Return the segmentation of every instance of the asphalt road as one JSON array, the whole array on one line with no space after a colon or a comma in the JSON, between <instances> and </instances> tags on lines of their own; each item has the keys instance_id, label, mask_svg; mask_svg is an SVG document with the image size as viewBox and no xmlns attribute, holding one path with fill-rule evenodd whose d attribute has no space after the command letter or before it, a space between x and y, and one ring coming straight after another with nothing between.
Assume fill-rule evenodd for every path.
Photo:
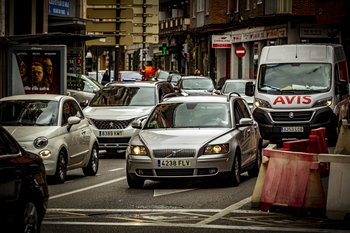
<instances>
[{"instance_id":1,"label":"asphalt road","mask_svg":"<svg viewBox=\"0 0 350 233\"><path fill-rule=\"evenodd\" d=\"M175 182L159 182L147 181L143 189L131 189L127 184L125 173L125 160L122 154L118 156L105 154L102 150L98 175L94 177L85 177L81 169L69 171L66 183L59 185L49 185L50 197L48 210L41 229L41 233L52 232L167 232L301 232L350 232L350 218L343 221L334 221L328 220L324 213L310 211L299 213L286 209L272 209L268 212L251 207L251 198L257 178L251 178L246 173L242 174L242 183L237 187L226 187L216 182L181 181ZM327 195L328 177L321 179L325 193ZM335 148L329 148L330 153ZM264 142L266 146L270 142Z\"/></svg>"}]
</instances>

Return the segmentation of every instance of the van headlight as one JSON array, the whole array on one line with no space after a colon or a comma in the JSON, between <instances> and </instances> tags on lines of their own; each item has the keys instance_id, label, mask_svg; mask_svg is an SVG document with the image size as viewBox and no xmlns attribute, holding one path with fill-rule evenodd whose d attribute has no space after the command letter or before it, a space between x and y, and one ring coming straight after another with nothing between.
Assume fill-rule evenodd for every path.
<instances>
[{"instance_id":1,"label":"van headlight","mask_svg":"<svg viewBox=\"0 0 350 233\"><path fill-rule=\"evenodd\" d=\"M33 143L35 148L39 149L42 148L46 147L48 143L48 139L45 137L39 137L35 139Z\"/></svg>"},{"instance_id":2,"label":"van headlight","mask_svg":"<svg viewBox=\"0 0 350 233\"><path fill-rule=\"evenodd\" d=\"M227 153L229 150L229 144L218 144L214 145L208 145L205 149L204 154L212 154Z\"/></svg>"},{"instance_id":3,"label":"van headlight","mask_svg":"<svg viewBox=\"0 0 350 233\"><path fill-rule=\"evenodd\" d=\"M260 107L271 108L271 106L267 101L258 99L255 99L255 105L258 109Z\"/></svg>"},{"instance_id":4,"label":"van headlight","mask_svg":"<svg viewBox=\"0 0 350 233\"><path fill-rule=\"evenodd\" d=\"M133 155L147 155L147 151L145 147L143 146L135 146L131 145L130 148L130 154Z\"/></svg>"},{"instance_id":5,"label":"van headlight","mask_svg":"<svg viewBox=\"0 0 350 233\"><path fill-rule=\"evenodd\" d=\"M312 106L315 107L330 106L332 103L332 98L330 97L325 99L324 99L316 101L316 103Z\"/></svg>"}]
</instances>

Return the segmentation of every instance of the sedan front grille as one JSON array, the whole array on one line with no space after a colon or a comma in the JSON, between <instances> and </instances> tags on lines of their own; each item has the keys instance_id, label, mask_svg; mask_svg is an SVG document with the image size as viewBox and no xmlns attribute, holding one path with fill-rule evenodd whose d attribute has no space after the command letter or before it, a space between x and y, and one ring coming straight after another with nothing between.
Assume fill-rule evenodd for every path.
<instances>
[{"instance_id":1,"label":"sedan front grille","mask_svg":"<svg viewBox=\"0 0 350 233\"><path fill-rule=\"evenodd\" d=\"M155 158L191 158L195 157L195 154L196 150L194 149L163 149L161 150L153 150L153 154Z\"/></svg>"},{"instance_id":2,"label":"sedan front grille","mask_svg":"<svg viewBox=\"0 0 350 233\"><path fill-rule=\"evenodd\" d=\"M129 125L133 119L127 120L119 120L121 121L115 120L97 120L91 119L94 125L99 129L124 129Z\"/></svg>"},{"instance_id":3,"label":"sedan front grille","mask_svg":"<svg viewBox=\"0 0 350 233\"><path fill-rule=\"evenodd\" d=\"M157 175L158 176L193 176L194 169L157 169L155 170Z\"/></svg>"},{"instance_id":4,"label":"sedan front grille","mask_svg":"<svg viewBox=\"0 0 350 233\"><path fill-rule=\"evenodd\" d=\"M272 119L275 121L308 121L311 119L313 112L311 111L302 111L293 112L293 117L291 118L289 114L291 113L290 111L288 112L271 112Z\"/></svg>"}]
</instances>

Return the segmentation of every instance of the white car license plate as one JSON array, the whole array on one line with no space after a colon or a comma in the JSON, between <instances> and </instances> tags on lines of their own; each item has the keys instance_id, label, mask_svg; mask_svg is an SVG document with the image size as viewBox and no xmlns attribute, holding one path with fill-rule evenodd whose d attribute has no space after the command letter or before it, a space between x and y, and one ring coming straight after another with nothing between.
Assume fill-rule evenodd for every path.
<instances>
[{"instance_id":1,"label":"white car license plate","mask_svg":"<svg viewBox=\"0 0 350 233\"><path fill-rule=\"evenodd\" d=\"M158 160L158 167L186 167L191 166L190 160L179 160L175 159L177 160Z\"/></svg>"},{"instance_id":2,"label":"white car license plate","mask_svg":"<svg viewBox=\"0 0 350 233\"><path fill-rule=\"evenodd\" d=\"M281 132L304 132L303 127L282 127L281 130Z\"/></svg>"},{"instance_id":3,"label":"white car license plate","mask_svg":"<svg viewBox=\"0 0 350 233\"><path fill-rule=\"evenodd\" d=\"M110 137L121 136L123 135L123 131L99 131L99 136L102 137Z\"/></svg>"}]
</instances>

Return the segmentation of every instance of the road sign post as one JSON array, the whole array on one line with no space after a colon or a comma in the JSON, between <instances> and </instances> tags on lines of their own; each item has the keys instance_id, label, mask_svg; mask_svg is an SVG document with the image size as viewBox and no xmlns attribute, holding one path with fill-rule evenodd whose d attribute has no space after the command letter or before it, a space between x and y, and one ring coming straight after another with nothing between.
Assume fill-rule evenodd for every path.
<instances>
[{"instance_id":1,"label":"road sign post","mask_svg":"<svg viewBox=\"0 0 350 233\"><path fill-rule=\"evenodd\" d=\"M235 51L236 56L240 58L244 57L246 53L246 51L244 47L240 46L238 46Z\"/></svg>"}]
</instances>

